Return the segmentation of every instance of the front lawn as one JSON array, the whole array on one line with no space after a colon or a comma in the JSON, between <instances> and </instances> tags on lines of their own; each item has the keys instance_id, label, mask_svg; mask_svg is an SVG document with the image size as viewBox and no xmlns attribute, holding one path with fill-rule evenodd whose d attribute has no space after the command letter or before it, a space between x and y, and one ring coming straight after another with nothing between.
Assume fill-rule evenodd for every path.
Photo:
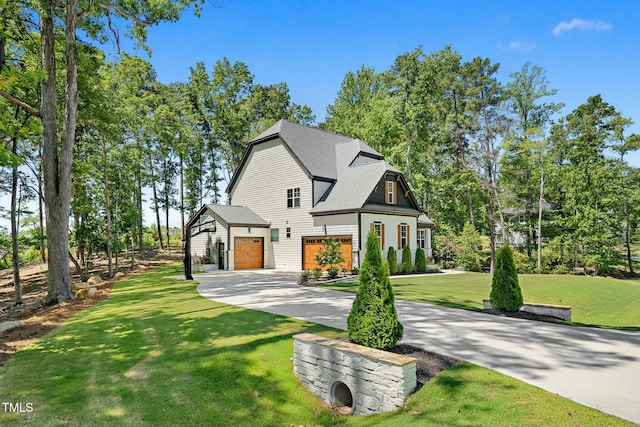
<instances>
[{"instance_id":1,"label":"front lawn","mask_svg":"<svg viewBox=\"0 0 640 427\"><path fill-rule=\"evenodd\" d=\"M16 413L0 412L0 425L63 426L217 426L362 425L417 426L476 425L480 426L569 425L610 426L631 424L492 371L468 363L446 370L410 398L406 407L396 413L364 417L339 416L329 411L295 379L292 370L292 334L308 332L336 335L341 332L293 319L216 303L200 297L196 291L196 283L165 278L171 274L179 274L179 263L116 282L111 298L79 314L32 346L19 351L0 369L0 398L2 402L21 403L23 408L33 407L32 412Z\"/></svg>"},{"instance_id":2,"label":"front lawn","mask_svg":"<svg viewBox=\"0 0 640 427\"><path fill-rule=\"evenodd\" d=\"M572 306L572 323L594 326L625 329L640 330L640 282L636 280L622 280L585 276L520 274L519 281L525 302L567 305ZM482 300L488 298L491 290L491 278L489 274L467 272L462 274L440 275L429 275L391 278L396 299L426 303L464 309L478 310L482 309ZM337 283L327 286L332 289L353 292L357 291L357 282Z\"/></svg>"}]
</instances>

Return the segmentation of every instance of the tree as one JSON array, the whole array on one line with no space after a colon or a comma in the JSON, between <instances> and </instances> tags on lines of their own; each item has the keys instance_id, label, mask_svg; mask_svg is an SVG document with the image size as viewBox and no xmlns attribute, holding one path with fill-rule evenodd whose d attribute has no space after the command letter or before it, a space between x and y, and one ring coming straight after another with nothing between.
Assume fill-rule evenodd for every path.
<instances>
[{"instance_id":1,"label":"tree","mask_svg":"<svg viewBox=\"0 0 640 427\"><path fill-rule=\"evenodd\" d=\"M492 287L490 295L491 304L494 309L502 311L515 312L519 310L523 303L523 299L518 280L518 276L512 250L506 245L499 249L496 255L496 264L492 279Z\"/></svg>"},{"instance_id":2,"label":"tree","mask_svg":"<svg viewBox=\"0 0 640 427\"><path fill-rule=\"evenodd\" d=\"M44 186L47 223L47 242L49 257L49 281L47 303L51 304L74 298L71 292L68 261L69 235L68 230L70 215L72 163L77 121L78 97L77 28L84 28L89 35L103 41L108 27L118 41L118 33L114 29L114 18L132 20L131 35L143 43L146 36L146 26L156 24L162 21L177 21L184 9L194 5L198 14L202 0L187 0L177 1L167 0L126 3L99 3L80 0L70 0L61 8L57 0L41 0L36 6L39 23L43 77L41 81L42 102L39 111L4 90L1 95L15 105L41 118L43 129ZM64 111L60 136L58 141L57 64L55 37L57 30L64 33L65 68ZM31 5L22 4L23 9Z\"/></svg>"},{"instance_id":3,"label":"tree","mask_svg":"<svg viewBox=\"0 0 640 427\"><path fill-rule=\"evenodd\" d=\"M418 272L426 272L427 270L427 260L426 255L423 249L419 247L416 249L415 262L415 270Z\"/></svg>"},{"instance_id":4,"label":"tree","mask_svg":"<svg viewBox=\"0 0 640 427\"><path fill-rule=\"evenodd\" d=\"M403 328L398 318L394 304L393 290L389 278L389 267L387 262L383 262L380 248L379 237L372 231L368 234L365 257L360 269L359 286L352 308L347 320L349 339L352 342L370 347L381 349L392 349L403 336Z\"/></svg>"},{"instance_id":5,"label":"tree","mask_svg":"<svg viewBox=\"0 0 640 427\"><path fill-rule=\"evenodd\" d=\"M469 221L465 225L461 234L458 239L457 246L459 251L457 255L457 264L466 270L471 271L480 271L481 267L481 255L478 249L482 244L482 240L479 233Z\"/></svg>"},{"instance_id":6,"label":"tree","mask_svg":"<svg viewBox=\"0 0 640 427\"><path fill-rule=\"evenodd\" d=\"M389 266L390 272L390 274L394 274L397 273L398 267L397 253L394 247L389 247L387 257L387 261Z\"/></svg>"},{"instance_id":7,"label":"tree","mask_svg":"<svg viewBox=\"0 0 640 427\"><path fill-rule=\"evenodd\" d=\"M525 209L526 221L527 251L530 258L533 238L531 214L537 207L536 246L538 275L542 269L542 219L544 207L545 183L550 139L547 134L551 116L562 108L563 104L551 103L540 103L541 99L555 95L558 91L549 88L545 73L541 67L525 63L520 71L509 75L513 79L506 85L507 109L514 116L504 147L505 154L502 160L502 169L503 181L508 186L507 190L512 194L514 206Z\"/></svg>"},{"instance_id":8,"label":"tree","mask_svg":"<svg viewBox=\"0 0 640 427\"><path fill-rule=\"evenodd\" d=\"M478 124L475 136L481 159L478 166L478 171L482 179L487 195L488 204L486 209L488 220L491 256L490 261L490 271L493 272L496 250L495 233L497 220L495 219L496 213L499 217L500 228L503 233L503 242L505 230L497 183L498 179L499 147L496 143L498 136L504 128L504 119L500 107L503 100L503 89L496 76L500 64L492 64L488 58L477 57L470 62L465 64L465 74L470 78L470 103Z\"/></svg>"},{"instance_id":9,"label":"tree","mask_svg":"<svg viewBox=\"0 0 640 427\"><path fill-rule=\"evenodd\" d=\"M405 245L402 252L402 271L406 273L411 273L413 270L412 255L409 246Z\"/></svg>"},{"instance_id":10,"label":"tree","mask_svg":"<svg viewBox=\"0 0 640 427\"><path fill-rule=\"evenodd\" d=\"M316 262L322 267L330 266L329 267L328 273L330 278L335 278L339 272L335 265L345 262L341 243L337 240L333 239L326 239L322 241L322 246L319 248L318 253L314 255Z\"/></svg>"}]
</instances>

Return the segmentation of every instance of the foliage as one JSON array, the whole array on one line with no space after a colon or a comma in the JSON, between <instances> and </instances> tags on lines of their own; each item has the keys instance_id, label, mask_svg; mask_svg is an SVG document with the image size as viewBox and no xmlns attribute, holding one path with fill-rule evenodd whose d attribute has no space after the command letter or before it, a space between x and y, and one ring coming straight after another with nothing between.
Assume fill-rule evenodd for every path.
<instances>
[{"instance_id":1,"label":"foliage","mask_svg":"<svg viewBox=\"0 0 640 427\"><path fill-rule=\"evenodd\" d=\"M454 268L458 254L461 251L456 242L458 239L453 230L450 226L445 224L438 227L434 236L434 246L433 248L434 258L440 262L443 268Z\"/></svg>"},{"instance_id":2,"label":"foliage","mask_svg":"<svg viewBox=\"0 0 640 427\"><path fill-rule=\"evenodd\" d=\"M457 255L457 264L466 270L471 271L480 271L482 263L482 255L479 249L482 244L482 240L478 231L474 228L472 224L468 222L465 225L461 234L458 239L457 244L459 251Z\"/></svg>"},{"instance_id":3,"label":"foliage","mask_svg":"<svg viewBox=\"0 0 640 427\"><path fill-rule=\"evenodd\" d=\"M496 262L492 280L492 287L490 295L491 304L494 309L502 311L514 312L519 310L523 303L523 299L518 280L518 275L513 257L513 253L510 247L507 245L499 249L496 255Z\"/></svg>"},{"instance_id":4,"label":"foliage","mask_svg":"<svg viewBox=\"0 0 640 427\"><path fill-rule=\"evenodd\" d=\"M351 271L351 275L359 275L360 269L357 267L353 267Z\"/></svg>"},{"instance_id":5,"label":"foliage","mask_svg":"<svg viewBox=\"0 0 640 427\"><path fill-rule=\"evenodd\" d=\"M403 328L399 321L394 304L393 290L389 278L389 270L388 263L382 260L378 236L372 231L368 234L365 257L360 269L358 290L350 313L347 320L349 339L352 342L379 349L392 349L403 336Z\"/></svg>"},{"instance_id":6,"label":"foliage","mask_svg":"<svg viewBox=\"0 0 640 427\"><path fill-rule=\"evenodd\" d=\"M326 239L322 241L322 245L314 256L316 262L322 267L328 266L333 269L338 264L345 262L341 243L337 240L333 239Z\"/></svg>"},{"instance_id":7,"label":"foliage","mask_svg":"<svg viewBox=\"0 0 640 427\"><path fill-rule=\"evenodd\" d=\"M410 273L413 272L413 267L412 256L411 251L408 245L405 245L402 252L402 271L406 273Z\"/></svg>"},{"instance_id":8,"label":"foliage","mask_svg":"<svg viewBox=\"0 0 640 427\"><path fill-rule=\"evenodd\" d=\"M389 266L390 272L390 274L396 274L398 269L398 266L397 253L394 247L390 246L388 250L387 257L387 262Z\"/></svg>"},{"instance_id":9,"label":"foliage","mask_svg":"<svg viewBox=\"0 0 640 427\"><path fill-rule=\"evenodd\" d=\"M427 270L427 260L426 255L423 249L419 247L416 249L415 260L415 271L420 272L426 272Z\"/></svg>"},{"instance_id":10,"label":"foliage","mask_svg":"<svg viewBox=\"0 0 640 427\"><path fill-rule=\"evenodd\" d=\"M338 276L339 272L339 269L335 267L331 267L327 270L328 278L330 279L334 279Z\"/></svg>"},{"instance_id":11,"label":"foliage","mask_svg":"<svg viewBox=\"0 0 640 427\"><path fill-rule=\"evenodd\" d=\"M311 277L316 280L318 280L322 275L322 270L319 268L314 268L311 272Z\"/></svg>"},{"instance_id":12,"label":"foliage","mask_svg":"<svg viewBox=\"0 0 640 427\"><path fill-rule=\"evenodd\" d=\"M294 334L313 333L333 338L338 337L341 331L259 311L242 310L202 298L196 291L196 284L168 278L179 273L179 266L175 264L116 282L111 298L82 312L31 346L20 351L4 364L0 377L3 393L10 396L29 396L34 407L47 409L29 414L29 424L50 425L52 412L70 425L148 426L199 425L204 419L210 425L319 425L434 426L467 424L481 426L541 424L561 427L576 425L628 426L632 424L485 368L466 363L444 371L408 399L405 409L391 413L364 417L341 416L319 404L317 397L308 392L292 373L290 360ZM0 412L0 425L25 425L25 413ZM182 403L167 411L167 384L172 384L171 399ZM86 369L77 369L78 360L92 361ZM231 387L211 387L212 382L235 385ZM123 397L114 413L113 402L119 395ZM450 399L452 383L456 385L456 399ZM61 387L73 398L61 398ZM198 327L184 328L185 321ZM38 393L33 393L33 383L38 385ZM130 392L134 380L137 392ZM460 413L461 401L466 408ZM92 411L84 410L89 403Z\"/></svg>"},{"instance_id":13,"label":"foliage","mask_svg":"<svg viewBox=\"0 0 640 427\"><path fill-rule=\"evenodd\" d=\"M306 269L304 270L298 274L298 283L304 283L310 280L310 279L313 275L313 274L312 270Z\"/></svg>"},{"instance_id":14,"label":"foliage","mask_svg":"<svg viewBox=\"0 0 640 427\"><path fill-rule=\"evenodd\" d=\"M524 253L517 250L513 250L513 258L516 266L516 270L518 274L530 274L534 273L534 266L530 258Z\"/></svg>"}]
</instances>

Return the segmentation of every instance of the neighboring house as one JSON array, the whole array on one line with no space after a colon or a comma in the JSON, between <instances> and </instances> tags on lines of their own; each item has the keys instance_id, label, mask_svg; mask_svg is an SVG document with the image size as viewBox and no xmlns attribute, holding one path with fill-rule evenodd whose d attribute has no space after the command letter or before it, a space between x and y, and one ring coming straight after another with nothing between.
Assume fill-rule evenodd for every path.
<instances>
[{"instance_id":1,"label":"neighboring house","mask_svg":"<svg viewBox=\"0 0 640 427\"><path fill-rule=\"evenodd\" d=\"M434 223L422 213L402 174L384 160L382 155L361 141L314 128L281 120L251 141L227 189L231 206L205 205L188 223L192 234L190 254L199 256L208 255L212 262L225 269L272 268L297 271L317 267L314 256L326 238L340 240L346 261L342 267L347 270L360 265L368 232L372 230L378 234L384 255L391 246L400 250L406 245L410 247L413 256L418 245L425 250L427 257L431 257L431 233Z\"/></svg>"},{"instance_id":2,"label":"neighboring house","mask_svg":"<svg viewBox=\"0 0 640 427\"><path fill-rule=\"evenodd\" d=\"M505 222L505 230L506 242L513 248L524 248L528 245L536 245L536 233L538 210L537 212L537 205L535 209L513 208L506 208L501 211ZM495 226L496 244L499 247L504 245L502 229L498 222ZM543 200L543 211L551 210L552 205Z\"/></svg>"}]
</instances>

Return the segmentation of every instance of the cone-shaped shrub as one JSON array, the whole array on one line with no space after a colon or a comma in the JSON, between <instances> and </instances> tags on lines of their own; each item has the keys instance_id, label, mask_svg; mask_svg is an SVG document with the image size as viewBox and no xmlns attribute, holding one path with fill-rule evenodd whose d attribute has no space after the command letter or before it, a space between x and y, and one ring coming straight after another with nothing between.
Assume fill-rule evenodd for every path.
<instances>
[{"instance_id":1,"label":"cone-shaped shrub","mask_svg":"<svg viewBox=\"0 0 640 427\"><path fill-rule=\"evenodd\" d=\"M375 233L370 232L368 236L365 257L360 269L359 286L352 308L347 320L349 340L354 343L378 349L392 349L403 336L403 328L398 319L394 303L394 298L390 281L388 263L383 261L378 238Z\"/></svg>"},{"instance_id":2,"label":"cone-shaped shrub","mask_svg":"<svg viewBox=\"0 0 640 427\"><path fill-rule=\"evenodd\" d=\"M397 273L398 269L397 253L394 247L389 247L387 257L387 261L389 266L390 274L394 274Z\"/></svg>"},{"instance_id":3,"label":"cone-shaped shrub","mask_svg":"<svg viewBox=\"0 0 640 427\"><path fill-rule=\"evenodd\" d=\"M413 267L411 251L409 247L405 245L402 252L402 264L403 272L410 273L413 271Z\"/></svg>"},{"instance_id":4,"label":"cone-shaped shrub","mask_svg":"<svg viewBox=\"0 0 640 427\"><path fill-rule=\"evenodd\" d=\"M427 270L427 262L426 255L423 249L422 248L418 247L416 251L415 260L416 266L415 270L418 272L426 272Z\"/></svg>"},{"instance_id":5,"label":"cone-shaped shrub","mask_svg":"<svg viewBox=\"0 0 640 427\"><path fill-rule=\"evenodd\" d=\"M490 301L493 308L497 310L512 312L518 311L523 304L523 298L519 284L517 272L512 251L509 246L504 246L497 252L492 281L492 289L490 295Z\"/></svg>"}]
</instances>

